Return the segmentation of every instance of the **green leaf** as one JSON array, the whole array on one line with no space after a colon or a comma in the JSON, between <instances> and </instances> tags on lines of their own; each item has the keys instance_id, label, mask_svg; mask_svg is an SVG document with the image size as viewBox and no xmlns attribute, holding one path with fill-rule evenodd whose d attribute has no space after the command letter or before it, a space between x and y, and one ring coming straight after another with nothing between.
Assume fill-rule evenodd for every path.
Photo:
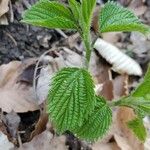
<instances>
[{"instance_id":1,"label":"green leaf","mask_svg":"<svg viewBox=\"0 0 150 150\"><path fill-rule=\"evenodd\" d=\"M125 8L124 8L120 5L115 2L109 1L111 2L107 2L102 10L101 10L99 22L99 29L101 32L105 32L122 31L138 31L144 34L146 34L150 32L150 28L147 26L141 23L137 17L129 10Z\"/></svg>"},{"instance_id":2,"label":"green leaf","mask_svg":"<svg viewBox=\"0 0 150 150\"><path fill-rule=\"evenodd\" d=\"M90 75L86 70L77 68L65 68L58 72L54 78L53 79L52 85L48 98L48 110L51 119L58 132L62 133L63 132L67 130L72 131L76 128L82 125L83 122L86 117L90 114L91 114L94 108L95 104L94 84Z\"/></svg>"},{"instance_id":3,"label":"green leaf","mask_svg":"<svg viewBox=\"0 0 150 150\"><path fill-rule=\"evenodd\" d=\"M127 97L123 98L118 101L114 102L114 105L117 106L125 106L133 108L138 116L141 118L145 117L146 115L150 115L150 66L149 66L146 74L144 78L142 83L136 88L136 90L131 93L129 97Z\"/></svg>"},{"instance_id":4,"label":"green leaf","mask_svg":"<svg viewBox=\"0 0 150 150\"><path fill-rule=\"evenodd\" d=\"M143 97L148 100L150 101L150 65L149 65L148 69L143 81L136 89L131 95L134 97Z\"/></svg>"},{"instance_id":5,"label":"green leaf","mask_svg":"<svg viewBox=\"0 0 150 150\"><path fill-rule=\"evenodd\" d=\"M95 7L96 3L96 0L82 0L81 5L83 19L86 25L92 24L91 23L93 11Z\"/></svg>"},{"instance_id":6,"label":"green leaf","mask_svg":"<svg viewBox=\"0 0 150 150\"><path fill-rule=\"evenodd\" d=\"M104 98L98 97L97 98L96 106L95 108L91 115L90 115L88 119L85 120L81 128L80 128L75 132L78 137L89 141L93 141L98 139L99 138L104 136L108 130L111 124L112 120L112 112L110 108L108 106Z\"/></svg>"},{"instance_id":7,"label":"green leaf","mask_svg":"<svg viewBox=\"0 0 150 150\"><path fill-rule=\"evenodd\" d=\"M118 106L125 106L133 108L137 115L141 118L145 117L146 115L150 115L150 101L143 99L145 98L139 97L133 97L129 96L129 97L122 98L121 100L114 102L115 104L113 105Z\"/></svg>"},{"instance_id":8,"label":"green leaf","mask_svg":"<svg viewBox=\"0 0 150 150\"><path fill-rule=\"evenodd\" d=\"M70 7L75 19L75 20L79 22L80 21L81 11L81 4L75 0L68 0L69 4L69 8Z\"/></svg>"},{"instance_id":9,"label":"green leaf","mask_svg":"<svg viewBox=\"0 0 150 150\"><path fill-rule=\"evenodd\" d=\"M136 119L130 121L129 123L128 121L128 126L135 134L139 139L139 140L144 141L145 141L146 135L146 131L143 124L142 120L145 116L150 115L150 105L149 101L145 100L144 98L138 97L132 97L130 96L126 98L122 98L121 100L114 102L114 105L117 106L126 106L134 109L135 113L137 114L138 118L134 118Z\"/></svg>"},{"instance_id":10,"label":"green leaf","mask_svg":"<svg viewBox=\"0 0 150 150\"><path fill-rule=\"evenodd\" d=\"M96 0L82 0L81 3L81 14L79 18L79 25L82 30L81 33L80 33L83 40L84 41L84 45L86 50L86 53L87 67L90 60L91 52L92 48L91 43L92 45L91 39L90 30L92 19L93 12L96 4Z\"/></svg>"},{"instance_id":11,"label":"green leaf","mask_svg":"<svg viewBox=\"0 0 150 150\"><path fill-rule=\"evenodd\" d=\"M41 0L31 7L29 10L25 11L25 15L24 13L22 22L28 23L33 25L45 27L49 28L53 28L70 29L77 29L77 26L74 21L74 17L72 17L72 14L70 10L65 6L55 1L43 0Z\"/></svg>"},{"instance_id":12,"label":"green leaf","mask_svg":"<svg viewBox=\"0 0 150 150\"><path fill-rule=\"evenodd\" d=\"M147 133L142 120L138 118L134 118L136 119L130 121L127 123L129 128L131 129L138 138L140 140L144 142L145 142L147 135Z\"/></svg>"}]
</instances>

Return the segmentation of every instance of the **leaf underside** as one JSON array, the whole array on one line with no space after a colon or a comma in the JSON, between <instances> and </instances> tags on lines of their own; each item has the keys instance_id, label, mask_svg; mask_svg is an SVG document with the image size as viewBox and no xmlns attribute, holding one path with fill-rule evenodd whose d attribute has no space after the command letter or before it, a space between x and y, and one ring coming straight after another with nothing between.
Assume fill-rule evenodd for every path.
<instances>
[{"instance_id":1,"label":"leaf underside","mask_svg":"<svg viewBox=\"0 0 150 150\"><path fill-rule=\"evenodd\" d=\"M143 121L139 118L135 118L135 119L128 122L127 124L130 129L131 129L138 138L140 140L144 142L146 139L147 135L146 130L143 124Z\"/></svg>"},{"instance_id":2,"label":"leaf underside","mask_svg":"<svg viewBox=\"0 0 150 150\"><path fill-rule=\"evenodd\" d=\"M90 75L86 70L77 68L65 68L58 72L54 78L52 84L50 92L48 98L48 110L51 119L58 132L62 133L63 132L67 130L72 131L73 131L78 127L82 125L84 118L86 118L93 111L95 104L94 84Z\"/></svg>"},{"instance_id":3,"label":"leaf underside","mask_svg":"<svg viewBox=\"0 0 150 150\"><path fill-rule=\"evenodd\" d=\"M139 19L129 10L114 2L110 1L111 2L106 3L100 14L99 25L99 29L101 32L105 32L122 31L138 31L144 34L146 34L150 32L150 28L147 26L141 23Z\"/></svg>"},{"instance_id":4,"label":"leaf underside","mask_svg":"<svg viewBox=\"0 0 150 150\"><path fill-rule=\"evenodd\" d=\"M79 138L84 139L88 141L93 141L104 136L108 130L111 124L112 120L112 112L110 108L108 106L106 102L107 101L100 97L97 97L96 106L94 110L87 120L85 120L81 128L80 128L75 132L76 134Z\"/></svg>"},{"instance_id":5,"label":"leaf underside","mask_svg":"<svg viewBox=\"0 0 150 150\"><path fill-rule=\"evenodd\" d=\"M70 29L77 29L77 27L75 23L74 24L74 19L70 10L65 6L55 1L43 0L38 2L29 9L25 11L22 22L28 23L33 25L45 27L49 28L53 28Z\"/></svg>"}]
</instances>

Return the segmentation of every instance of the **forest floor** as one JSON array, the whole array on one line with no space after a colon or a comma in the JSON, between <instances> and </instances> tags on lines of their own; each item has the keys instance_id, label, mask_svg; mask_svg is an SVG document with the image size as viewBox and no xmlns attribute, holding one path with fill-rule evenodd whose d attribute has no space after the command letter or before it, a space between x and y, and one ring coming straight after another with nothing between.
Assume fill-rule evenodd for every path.
<instances>
[{"instance_id":1,"label":"forest floor","mask_svg":"<svg viewBox=\"0 0 150 150\"><path fill-rule=\"evenodd\" d=\"M114 124L111 130L104 139L93 143L87 143L86 141L82 141L75 137L70 132L66 132L64 135L58 136L55 132L51 124L48 120L48 116L45 110L46 101L50 80L54 73L64 67L69 66L75 66L80 67L84 56L83 44L80 39L79 34L71 31L53 30L27 25L20 22L22 18L22 13L38 0L0 0L0 82L0 106L1 110L0 115L0 150L7 150L11 149L18 150L68 150L78 150L82 149L87 150L140 150L144 149L150 150L150 134L144 144L137 140L131 132L126 129L125 122L133 116L132 110L124 108L118 110L114 110ZM143 77L133 76L127 76L121 75L112 71L112 78L110 81L108 70L112 67L100 55L95 49L92 55L90 66L90 70L95 82L95 84L101 87L97 92L110 100L125 95L127 91L129 92L136 87ZM144 76L150 61L150 39L145 37L141 34L135 32L127 33L118 33L106 33L102 35L102 38L109 43L114 45L127 55L133 58L141 66ZM118 0L118 2L132 10L145 24L150 25L150 0ZM145 120L145 125L148 131L150 129L150 122L148 116ZM97 9L101 9L104 2L100 0L97 3ZM93 22L92 33L95 29L96 18ZM95 11L95 15L99 12ZM120 117L117 113L121 113Z\"/></svg>"}]
</instances>

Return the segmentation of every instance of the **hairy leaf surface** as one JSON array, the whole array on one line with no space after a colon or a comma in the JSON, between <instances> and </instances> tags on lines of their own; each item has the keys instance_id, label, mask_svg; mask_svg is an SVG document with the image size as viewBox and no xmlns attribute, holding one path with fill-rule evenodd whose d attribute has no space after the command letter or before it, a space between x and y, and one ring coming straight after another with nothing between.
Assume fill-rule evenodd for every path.
<instances>
[{"instance_id":1,"label":"hairy leaf surface","mask_svg":"<svg viewBox=\"0 0 150 150\"><path fill-rule=\"evenodd\" d=\"M82 10L82 14L84 21L86 24L87 25L91 23L92 16L93 12L94 9L96 4L96 0L82 0L81 4Z\"/></svg>"},{"instance_id":2,"label":"hairy leaf surface","mask_svg":"<svg viewBox=\"0 0 150 150\"><path fill-rule=\"evenodd\" d=\"M121 31L138 31L143 33L146 34L150 32L150 28L147 26L141 23L137 17L129 10L114 2L110 1L111 2L106 3L100 14L99 25L100 31L103 32Z\"/></svg>"},{"instance_id":3,"label":"hairy leaf surface","mask_svg":"<svg viewBox=\"0 0 150 150\"><path fill-rule=\"evenodd\" d=\"M86 70L77 68L65 68L58 72L54 78L53 77L52 87L48 97L48 111L53 122L58 131L59 132L63 132L67 130L74 131L75 128L81 126L83 122L84 118L85 118L90 114L91 114L94 108L95 102L94 86L93 83L92 79L90 75Z\"/></svg>"},{"instance_id":4,"label":"hairy leaf surface","mask_svg":"<svg viewBox=\"0 0 150 150\"><path fill-rule=\"evenodd\" d=\"M143 97L148 100L149 100L150 103L150 64L147 71L147 72L143 80L143 81L136 89L131 95L134 97Z\"/></svg>"},{"instance_id":5,"label":"hairy leaf surface","mask_svg":"<svg viewBox=\"0 0 150 150\"><path fill-rule=\"evenodd\" d=\"M103 98L99 97L97 97L96 106L93 112L92 113L89 117L89 118L84 121L84 123L81 128L79 128L76 132L77 136L83 139L85 139L89 141L93 141L98 139L99 138L104 136L108 130L112 121L112 112L110 108L108 106L106 102Z\"/></svg>"},{"instance_id":6,"label":"hairy leaf surface","mask_svg":"<svg viewBox=\"0 0 150 150\"><path fill-rule=\"evenodd\" d=\"M128 122L128 126L134 133L139 139L140 140L144 142L145 142L147 134L147 133L142 120L139 118L135 118L135 119Z\"/></svg>"},{"instance_id":7,"label":"hairy leaf surface","mask_svg":"<svg viewBox=\"0 0 150 150\"><path fill-rule=\"evenodd\" d=\"M41 0L31 7L29 10L25 11L25 14L23 16L23 22L25 22L33 25L45 27L50 28L54 28L71 29L77 29L77 26L74 21L74 17L72 17L72 14L70 10L65 6L55 1L43 0Z\"/></svg>"},{"instance_id":8,"label":"hairy leaf surface","mask_svg":"<svg viewBox=\"0 0 150 150\"><path fill-rule=\"evenodd\" d=\"M149 101L144 99L145 98L139 97L134 97L128 96L130 97L124 98L120 99L122 100L116 101L115 105L118 106L125 106L133 108L137 115L141 118L142 118L147 115L150 115L150 103Z\"/></svg>"},{"instance_id":9,"label":"hairy leaf surface","mask_svg":"<svg viewBox=\"0 0 150 150\"><path fill-rule=\"evenodd\" d=\"M81 4L75 0L68 0L69 4L70 7L76 21L80 21L81 13Z\"/></svg>"}]
</instances>

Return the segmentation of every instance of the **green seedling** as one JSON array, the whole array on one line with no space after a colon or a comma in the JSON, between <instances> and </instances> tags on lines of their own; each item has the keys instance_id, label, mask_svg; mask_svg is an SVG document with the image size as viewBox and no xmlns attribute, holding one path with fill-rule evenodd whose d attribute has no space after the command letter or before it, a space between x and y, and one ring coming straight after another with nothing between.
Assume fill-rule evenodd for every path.
<instances>
[{"instance_id":1,"label":"green seedling","mask_svg":"<svg viewBox=\"0 0 150 150\"><path fill-rule=\"evenodd\" d=\"M102 97L96 95L94 91L94 84L91 76L88 70L91 53L93 49L93 42L91 38L91 31L90 31L92 20L93 12L96 6L96 0L80 0L80 2L73 0L68 0L68 5L62 4L55 0L41 0L34 5L24 13L22 21L29 24L37 26L46 27L52 29L56 28L73 30L78 31L83 41L86 52L86 60L84 68L65 68L59 71L53 78L52 84L49 92L47 106L47 111L49 114L49 118L52 122L58 133L61 134L68 130L72 132L76 137L89 141L94 141L98 139L103 137L109 129L112 122L112 113L111 108L114 107L124 106L132 108L136 114L136 118L128 123L128 127L132 130L139 139L144 142L146 138L146 131L144 127L142 119L146 116L150 114L150 66L142 83L127 97L120 98L120 100L116 101L115 100L108 104L107 100ZM101 11L99 15L99 34L106 32L125 31L135 31L140 32L146 35L150 34L150 28L146 25L142 24L136 16L132 12L113 1L108 1L104 6Z\"/></svg>"}]
</instances>

